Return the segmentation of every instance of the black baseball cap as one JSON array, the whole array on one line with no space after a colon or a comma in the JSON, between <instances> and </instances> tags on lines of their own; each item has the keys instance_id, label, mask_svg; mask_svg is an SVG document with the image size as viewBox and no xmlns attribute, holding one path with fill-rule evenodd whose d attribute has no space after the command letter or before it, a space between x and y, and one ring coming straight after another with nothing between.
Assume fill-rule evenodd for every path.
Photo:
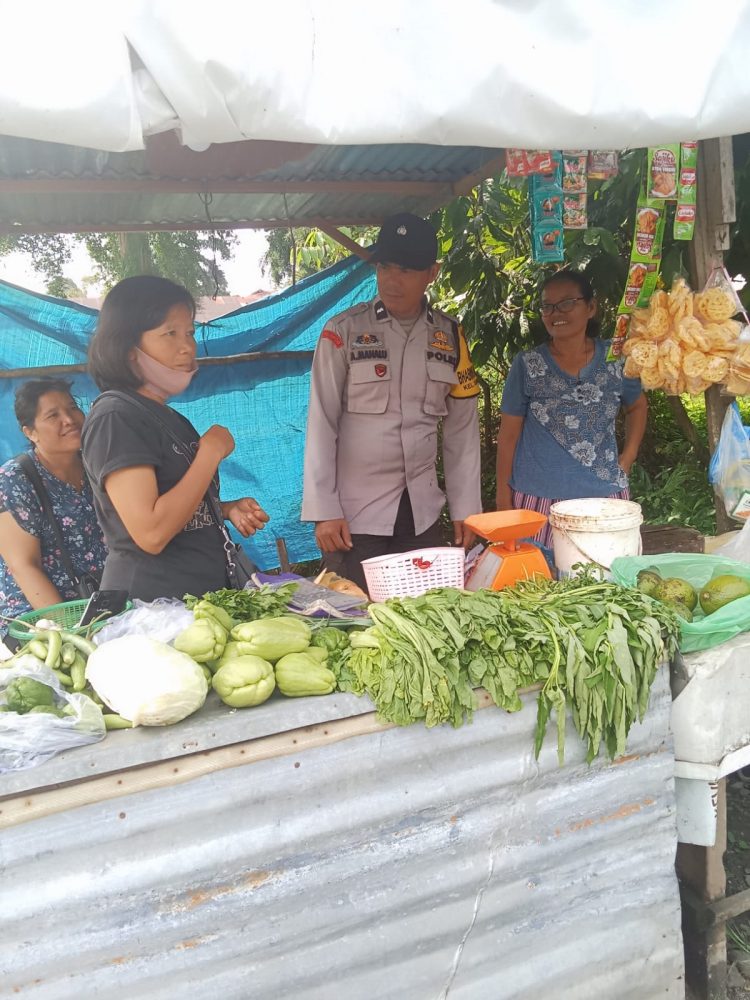
<instances>
[{"instance_id":1,"label":"black baseball cap","mask_svg":"<svg viewBox=\"0 0 750 1000\"><path fill-rule=\"evenodd\" d=\"M403 267L416 270L426 270L437 261L437 236L430 223L414 214L404 212L395 214L385 219L381 228L370 259L374 263L391 263Z\"/></svg>"}]
</instances>

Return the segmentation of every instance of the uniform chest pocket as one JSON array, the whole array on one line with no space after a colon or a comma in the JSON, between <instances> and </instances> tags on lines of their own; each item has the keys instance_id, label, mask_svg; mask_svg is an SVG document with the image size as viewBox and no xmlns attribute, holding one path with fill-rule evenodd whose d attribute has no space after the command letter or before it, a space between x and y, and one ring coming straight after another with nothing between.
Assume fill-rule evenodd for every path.
<instances>
[{"instance_id":1,"label":"uniform chest pocket","mask_svg":"<svg viewBox=\"0 0 750 1000\"><path fill-rule=\"evenodd\" d=\"M447 412L447 398L452 388L458 384L458 378L452 366L446 362L429 361L426 363L427 375L424 408L425 413L436 416L445 416Z\"/></svg>"},{"instance_id":2,"label":"uniform chest pocket","mask_svg":"<svg viewBox=\"0 0 750 1000\"><path fill-rule=\"evenodd\" d=\"M390 366L387 362L381 363L360 363L351 364L349 372L347 391L347 411L353 413L370 413L377 414L385 412L388 404L390 389L391 373Z\"/></svg>"}]
</instances>

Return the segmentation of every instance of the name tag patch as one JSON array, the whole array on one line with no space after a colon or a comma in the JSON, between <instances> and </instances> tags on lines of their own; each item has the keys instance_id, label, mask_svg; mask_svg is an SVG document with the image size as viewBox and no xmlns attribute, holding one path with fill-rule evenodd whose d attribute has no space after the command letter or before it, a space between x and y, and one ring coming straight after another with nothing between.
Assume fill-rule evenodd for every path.
<instances>
[{"instance_id":1,"label":"name tag patch","mask_svg":"<svg viewBox=\"0 0 750 1000\"><path fill-rule=\"evenodd\" d=\"M387 359L389 353L384 349L364 349L360 350L352 350L350 354L350 361L357 361L381 359Z\"/></svg>"}]
</instances>

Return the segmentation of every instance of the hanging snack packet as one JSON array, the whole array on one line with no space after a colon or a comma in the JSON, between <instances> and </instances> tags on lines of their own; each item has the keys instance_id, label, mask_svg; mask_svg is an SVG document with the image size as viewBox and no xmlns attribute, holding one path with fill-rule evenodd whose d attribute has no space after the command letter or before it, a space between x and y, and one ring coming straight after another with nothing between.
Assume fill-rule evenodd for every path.
<instances>
[{"instance_id":1,"label":"hanging snack packet","mask_svg":"<svg viewBox=\"0 0 750 1000\"><path fill-rule=\"evenodd\" d=\"M698 143L693 141L688 142L682 142L680 145L680 167L697 168L698 152Z\"/></svg>"},{"instance_id":2,"label":"hanging snack packet","mask_svg":"<svg viewBox=\"0 0 750 1000\"><path fill-rule=\"evenodd\" d=\"M726 393L737 396L745 396L750 395L750 327L746 324L742 329L738 338L736 350L730 359L727 377L724 386Z\"/></svg>"},{"instance_id":3,"label":"hanging snack packet","mask_svg":"<svg viewBox=\"0 0 750 1000\"><path fill-rule=\"evenodd\" d=\"M524 177L536 174L544 174L552 172L553 168L552 154L547 150L539 150L537 151L509 148L505 150L507 172L509 177Z\"/></svg>"},{"instance_id":4,"label":"hanging snack packet","mask_svg":"<svg viewBox=\"0 0 750 1000\"><path fill-rule=\"evenodd\" d=\"M652 262L660 259L661 255L665 222L665 202L653 202L641 194L637 203L631 261Z\"/></svg>"},{"instance_id":5,"label":"hanging snack packet","mask_svg":"<svg viewBox=\"0 0 750 1000\"><path fill-rule=\"evenodd\" d=\"M610 342L606 359L608 361L616 360L622 356L622 349L628 334L631 320L631 314L622 310L622 307L619 308L615 323L614 335Z\"/></svg>"},{"instance_id":6,"label":"hanging snack packet","mask_svg":"<svg viewBox=\"0 0 750 1000\"><path fill-rule=\"evenodd\" d=\"M678 199L675 214L673 233L675 240L692 240L694 233L697 196L697 143L690 142L681 144L681 156L678 189Z\"/></svg>"},{"instance_id":7,"label":"hanging snack packet","mask_svg":"<svg viewBox=\"0 0 750 1000\"><path fill-rule=\"evenodd\" d=\"M660 199L675 199L677 195L678 168L680 149L679 144L669 144L662 146L649 148L647 160L647 194L649 198Z\"/></svg>"},{"instance_id":8,"label":"hanging snack packet","mask_svg":"<svg viewBox=\"0 0 750 1000\"><path fill-rule=\"evenodd\" d=\"M647 305L658 281L658 263L631 262L627 277L625 290L620 308L631 310L635 307Z\"/></svg>"},{"instance_id":9,"label":"hanging snack packet","mask_svg":"<svg viewBox=\"0 0 750 1000\"><path fill-rule=\"evenodd\" d=\"M588 178L591 180L603 180L616 176L619 171L619 161L618 152L614 150L591 150L588 154Z\"/></svg>"},{"instance_id":10,"label":"hanging snack packet","mask_svg":"<svg viewBox=\"0 0 750 1000\"><path fill-rule=\"evenodd\" d=\"M534 175L530 177L529 186L530 211L533 225L543 222L551 222L557 225L562 225L563 195L561 183L561 169L559 153L554 153L552 159L552 171L546 175Z\"/></svg>"},{"instance_id":11,"label":"hanging snack packet","mask_svg":"<svg viewBox=\"0 0 750 1000\"><path fill-rule=\"evenodd\" d=\"M583 150L562 151L562 183L563 191L567 194L585 193L587 189L587 152Z\"/></svg>"},{"instance_id":12,"label":"hanging snack packet","mask_svg":"<svg viewBox=\"0 0 750 1000\"><path fill-rule=\"evenodd\" d=\"M564 249L563 230L560 224L552 222L543 222L534 227L532 234L532 256L534 261L538 263L549 262L562 262L564 258Z\"/></svg>"},{"instance_id":13,"label":"hanging snack packet","mask_svg":"<svg viewBox=\"0 0 750 1000\"><path fill-rule=\"evenodd\" d=\"M532 186L529 193L532 222L536 224L540 222L551 221L559 224L562 219L562 192L554 193L547 190L539 190Z\"/></svg>"},{"instance_id":14,"label":"hanging snack packet","mask_svg":"<svg viewBox=\"0 0 750 1000\"><path fill-rule=\"evenodd\" d=\"M563 227L566 229L583 229L587 228L587 194L585 192L578 194L565 194L563 204Z\"/></svg>"},{"instance_id":15,"label":"hanging snack packet","mask_svg":"<svg viewBox=\"0 0 750 1000\"><path fill-rule=\"evenodd\" d=\"M702 291L694 295L694 314L703 324L722 323L744 310L727 270L721 265L717 265L712 270Z\"/></svg>"}]
</instances>

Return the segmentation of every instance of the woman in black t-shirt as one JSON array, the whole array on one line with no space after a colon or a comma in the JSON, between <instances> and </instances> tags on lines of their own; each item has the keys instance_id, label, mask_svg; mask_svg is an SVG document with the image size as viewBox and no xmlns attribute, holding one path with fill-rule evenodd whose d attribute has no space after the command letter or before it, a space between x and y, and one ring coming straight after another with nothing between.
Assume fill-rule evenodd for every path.
<instances>
[{"instance_id":1,"label":"woman in black t-shirt","mask_svg":"<svg viewBox=\"0 0 750 1000\"><path fill-rule=\"evenodd\" d=\"M181 597L187 592L199 594L227 586L224 538L212 513L209 495L218 502L218 466L234 450L234 438L226 428L215 424L200 436L190 422L165 404L169 398L185 390L197 371L194 332L195 303L187 289L156 275L124 278L106 296L89 353L89 371L103 393L94 403L83 427L82 442L84 463L93 487L95 505L109 548L101 587L127 590L132 597L148 600L163 596ZM269 518L254 499L246 498L221 503L221 513L245 538L264 526Z\"/></svg>"}]
</instances>

